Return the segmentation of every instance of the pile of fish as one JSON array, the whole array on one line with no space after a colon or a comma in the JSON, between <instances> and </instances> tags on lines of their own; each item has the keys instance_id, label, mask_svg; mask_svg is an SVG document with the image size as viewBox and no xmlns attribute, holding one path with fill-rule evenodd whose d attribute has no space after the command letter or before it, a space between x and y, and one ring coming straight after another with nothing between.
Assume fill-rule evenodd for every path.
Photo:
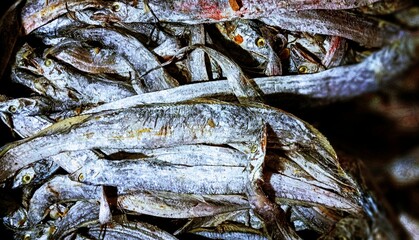
<instances>
[{"instance_id":1,"label":"pile of fish","mask_svg":"<svg viewBox=\"0 0 419 240\"><path fill-rule=\"evenodd\" d=\"M379 202L362 178L360 162L339 157L326 138L309 123L274 106L275 101L289 97L315 105L345 99L377 90L392 83L419 62L418 15L407 17L407 12L419 8L411 0L383 1L372 0L342 1L155 0L142 1L66 0L29 0L16 2L2 18L2 31L6 31L12 50L2 53L2 82L9 81L20 90L18 95L0 95L0 117L15 135L15 140L0 148L0 180L3 188L20 192L17 206L3 215L3 224L13 231L16 239L188 239L193 238L218 239L397 239L397 234ZM9 22L11 15L19 20L21 32L16 35L16 26Z\"/></svg>"}]
</instances>

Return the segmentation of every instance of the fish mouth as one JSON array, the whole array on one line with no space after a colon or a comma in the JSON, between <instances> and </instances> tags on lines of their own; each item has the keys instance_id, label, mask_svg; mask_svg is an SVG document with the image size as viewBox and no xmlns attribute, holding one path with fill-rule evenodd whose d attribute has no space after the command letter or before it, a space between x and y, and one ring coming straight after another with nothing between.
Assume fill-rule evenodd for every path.
<instances>
[{"instance_id":1,"label":"fish mouth","mask_svg":"<svg viewBox=\"0 0 419 240\"><path fill-rule=\"evenodd\" d=\"M34 50L28 49L30 50L25 51L17 62L17 67L21 69L29 70L29 71L34 73L38 75L43 75L44 72L41 66L37 60L38 60L33 51Z\"/></svg>"}]
</instances>

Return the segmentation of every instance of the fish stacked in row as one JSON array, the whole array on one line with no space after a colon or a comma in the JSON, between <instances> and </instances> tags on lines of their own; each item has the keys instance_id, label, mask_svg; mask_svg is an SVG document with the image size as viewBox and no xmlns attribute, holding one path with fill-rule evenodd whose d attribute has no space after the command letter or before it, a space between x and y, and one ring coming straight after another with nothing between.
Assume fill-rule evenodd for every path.
<instances>
[{"instance_id":1,"label":"fish stacked in row","mask_svg":"<svg viewBox=\"0 0 419 240\"><path fill-rule=\"evenodd\" d=\"M395 80L418 62L419 37L401 26L366 14L389 10L385 1L345 1L339 4L328 1L300 4L276 2L226 1L69 1L29 1L16 5L9 11L21 15L23 31L22 41L10 63L10 81L22 88L22 94L15 97L0 95L1 120L21 139L4 145L0 150L0 181L5 189L18 189L21 194L18 207L6 214L3 223L14 231L16 239L172 239L199 236L216 239L302 239L305 231L320 239L384 237L394 239L396 234L373 195L363 183L358 164L353 162L343 164L326 138L310 124L289 113L268 105L273 96L289 94L327 101L348 98L377 89ZM401 10L413 4L409 1L398 1L391 11Z\"/></svg>"}]
</instances>

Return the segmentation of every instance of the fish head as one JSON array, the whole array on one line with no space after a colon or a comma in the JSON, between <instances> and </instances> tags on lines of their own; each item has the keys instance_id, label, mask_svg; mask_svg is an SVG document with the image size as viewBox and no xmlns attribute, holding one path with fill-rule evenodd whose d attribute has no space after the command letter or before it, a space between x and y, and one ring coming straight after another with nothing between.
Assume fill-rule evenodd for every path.
<instances>
[{"instance_id":1,"label":"fish head","mask_svg":"<svg viewBox=\"0 0 419 240\"><path fill-rule=\"evenodd\" d=\"M321 63L318 59L305 48L300 44L298 42L290 45L290 58L296 70L299 74L305 74L316 73L325 70L324 66Z\"/></svg>"},{"instance_id":2,"label":"fish head","mask_svg":"<svg viewBox=\"0 0 419 240\"><path fill-rule=\"evenodd\" d=\"M33 61L36 56L35 49L30 46L29 44L25 43L18 51L16 54L15 66L18 68L28 70L36 73L40 71L41 70L37 63L38 62Z\"/></svg>"},{"instance_id":3,"label":"fish head","mask_svg":"<svg viewBox=\"0 0 419 240\"><path fill-rule=\"evenodd\" d=\"M30 166L20 170L15 176L13 180L13 183L12 188L16 188L20 187L24 185L30 184L34 178L36 173L35 172L34 168L31 166Z\"/></svg>"},{"instance_id":4,"label":"fish head","mask_svg":"<svg viewBox=\"0 0 419 240\"><path fill-rule=\"evenodd\" d=\"M93 12L91 15L90 19L94 21L100 22L103 26L105 24L118 23L122 23L128 20L130 16L130 14L134 14L139 11L135 7L121 1L110 1L104 3L104 7Z\"/></svg>"},{"instance_id":5,"label":"fish head","mask_svg":"<svg viewBox=\"0 0 419 240\"><path fill-rule=\"evenodd\" d=\"M222 34L245 50L250 53L263 69L265 74L269 76L274 75L281 75L282 73L281 62L278 54L286 44L286 38L284 37L273 29L265 27L260 27L257 23L250 20L234 20L236 21L221 23L216 25Z\"/></svg>"},{"instance_id":6,"label":"fish head","mask_svg":"<svg viewBox=\"0 0 419 240\"><path fill-rule=\"evenodd\" d=\"M38 98L34 97L36 98L17 98L2 102L0 100L0 112L13 115L21 114L24 115L35 115L39 113L39 107L46 107L47 103Z\"/></svg>"},{"instance_id":7,"label":"fish head","mask_svg":"<svg viewBox=\"0 0 419 240\"><path fill-rule=\"evenodd\" d=\"M83 183L88 183L89 181L90 180L95 179L102 174L99 173L102 173L103 167L104 166L103 161L97 160L99 161L94 161L93 163L89 163L83 166L83 167L69 175L69 178L74 181L77 181Z\"/></svg>"}]
</instances>

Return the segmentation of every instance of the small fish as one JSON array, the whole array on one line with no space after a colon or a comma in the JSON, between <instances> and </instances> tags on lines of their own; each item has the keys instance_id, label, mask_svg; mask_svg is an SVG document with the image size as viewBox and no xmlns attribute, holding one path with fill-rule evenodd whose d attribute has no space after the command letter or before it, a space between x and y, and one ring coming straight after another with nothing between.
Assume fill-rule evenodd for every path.
<instances>
[{"instance_id":1,"label":"small fish","mask_svg":"<svg viewBox=\"0 0 419 240\"><path fill-rule=\"evenodd\" d=\"M62 64L50 58L44 59L33 54L27 57L29 65L19 65L20 61L17 62L19 68L25 69L33 72L34 74L45 77L50 83L48 86L55 85L54 89L64 93L63 95L48 95L48 97L60 102L74 102L73 104L77 106L107 102L134 95L136 93L129 84L118 81L115 81L92 75L84 75L68 66Z\"/></svg>"},{"instance_id":2,"label":"small fish","mask_svg":"<svg viewBox=\"0 0 419 240\"><path fill-rule=\"evenodd\" d=\"M269 28L265 26L261 26L256 22L248 20L235 20L235 21L216 24L217 28L219 29L221 34L231 42L236 44L250 53L257 62L259 66L258 67L263 69L263 73L268 76L278 75L282 75L282 70L281 61L278 56L278 54L286 44L285 39L281 34L273 31L273 28ZM243 61L239 53L235 58L239 63Z\"/></svg>"},{"instance_id":3,"label":"small fish","mask_svg":"<svg viewBox=\"0 0 419 240\"><path fill-rule=\"evenodd\" d=\"M325 68L322 64L320 60L316 59L313 55L300 44L297 42L296 44L292 44L290 45L290 49L291 53L290 58L297 73L302 74L307 74L320 72L325 70Z\"/></svg>"},{"instance_id":4,"label":"small fish","mask_svg":"<svg viewBox=\"0 0 419 240\"><path fill-rule=\"evenodd\" d=\"M218 225L212 228L206 227L195 228L188 231L191 233L211 239L241 239L264 240L270 239L260 230L251 228L251 227L236 223L227 223L227 222Z\"/></svg>"},{"instance_id":5,"label":"small fish","mask_svg":"<svg viewBox=\"0 0 419 240\"><path fill-rule=\"evenodd\" d=\"M157 159L121 160L115 161L102 159L86 165L70 175L70 179L87 184L113 186L125 192L132 191L167 191L179 193L196 194L239 194L243 193L247 177L245 171L245 167L225 166L188 166L172 164L161 162Z\"/></svg>"},{"instance_id":6,"label":"small fish","mask_svg":"<svg viewBox=\"0 0 419 240\"><path fill-rule=\"evenodd\" d=\"M241 195L197 195L181 193L163 192L146 191L144 192L137 192L126 194L119 196L117 200L119 208L123 210L141 214L166 218L196 218L210 216L212 217L217 214L226 212L235 211L249 208L247 199Z\"/></svg>"},{"instance_id":7,"label":"small fish","mask_svg":"<svg viewBox=\"0 0 419 240\"><path fill-rule=\"evenodd\" d=\"M81 71L93 74L112 74L120 76L123 79L128 79L138 77L139 74L135 71L130 63L112 50L95 47L85 46L79 42L74 40L69 40L67 41L63 41L51 48L47 49L45 53L46 57L51 57L68 64Z\"/></svg>"},{"instance_id":8,"label":"small fish","mask_svg":"<svg viewBox=\"0 0 419 240\"><path fill-rule=\"evenodd\" d=\"M51 205L60 201L70 200L74 201L79 200L87 200L91 199L100 200L100 188L93 186L86 185L75 182L70 180L67 176L63 175L56 175L51 179L45 183L35 191L30 201L28 212L28 219L29 223L33 225L38 223L47 216L49 212L49 208Z\"/></svg>"},{"instance_id":9,"label":"small fish","mask_svg":"<svg viewBox=\"0 0 419 240\"><path fill-rule=\"evenodd\" d=\"M151 53L142 43L132 36L114 30L103 28L86 28L73 31L70 35L77 40L84 41L87 39L100 42L105 48L110 48L114 50L128 61L144 80L144 83L138 85L143 88L143 92L149 92L161 90L178 86L179 84L176 80L169 75L165 70L161 68L161 65L156 56Z\"/></svg>"}]
</instances>

